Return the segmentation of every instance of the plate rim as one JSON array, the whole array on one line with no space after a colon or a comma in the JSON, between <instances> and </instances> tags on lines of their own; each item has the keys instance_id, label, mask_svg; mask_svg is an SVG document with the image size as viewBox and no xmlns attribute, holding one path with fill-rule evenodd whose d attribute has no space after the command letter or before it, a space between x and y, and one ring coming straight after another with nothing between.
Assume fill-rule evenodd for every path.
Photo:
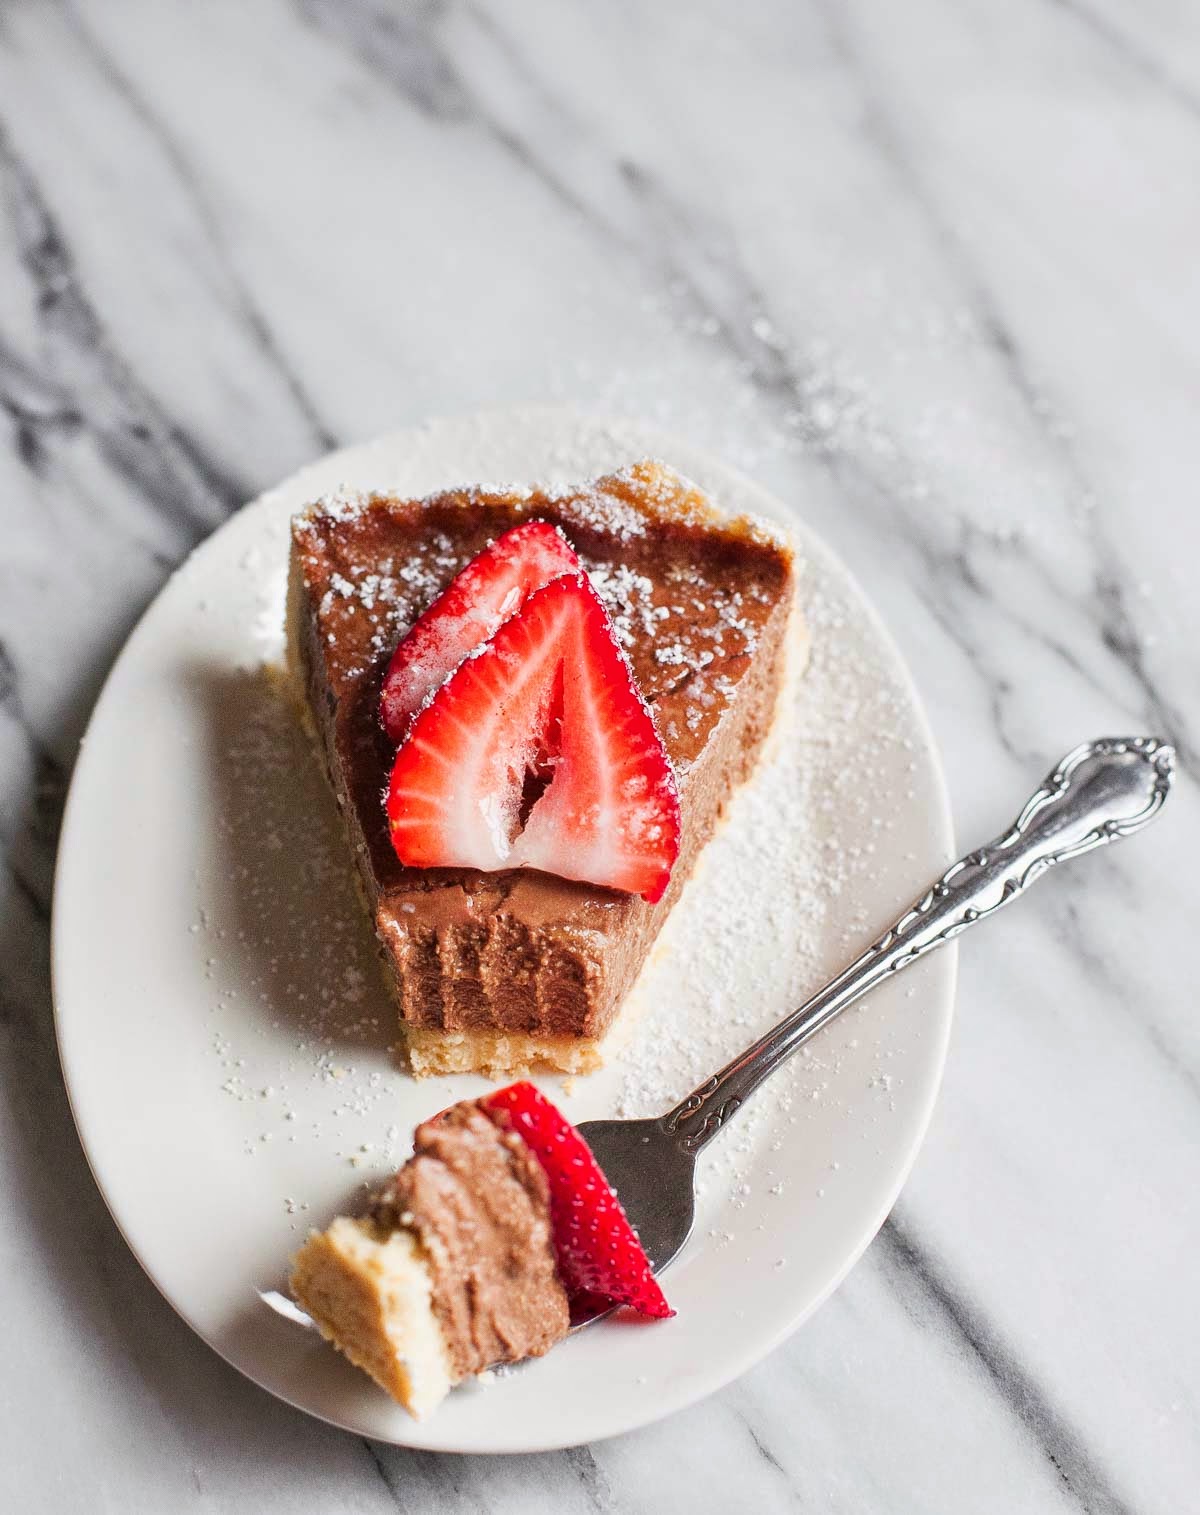
<instances>
[{"instance_id":1,"label":"plate rim","mask_svg":"<svg viewBox=\"0 0 1200 1515\"><path fill-rule=\"evenodd\" d=\"M65 1040L60 990L66 948L59 906L65 890L61 861L71 845L80 774L89 757L88 741L95 719L119 671L146 634L146 624L170 587L226 528L255 508L269 509L271 497L339 457L393 444L398 439L437 428L503 420L527 422L533 419L654 435L667 457L673 444L681 455L708 463L753 493L784 503L773 490L704 446L650 422L554 404L527 404L429 415L375 436L342 445L307 461L267 489L243 503L193 547L164 580L130 628L101 685L81 738L65 801L57 849L51 902L50 975L55 1043L72 1120L91 1176L121 1238L154 1288L180 1319L220 1358L260 1390L329 1426L388 1445L462 1455L529 1455L599 1442L654 1424L717 1394L775 1351L836 1292L876 1238L906 1184L925 1141L941 1090L955 1014L958 982L958 941L951 941L940 955L945 980L938 997L945 1007L938 1019L939 1037L928 1095L897 1173L860 1243L849 1253L821 1291L747 1348L722 1355L722 1367L649 1416L615 1417L607 1427L590 1435L586 1442L538 1437L494 1446L440 1444L435 1449L397 1435L380 1435L308 1405L261 1377L216 1341L153 1273L135 1243L100 1172L78 1111ZM854 595L855 605L886 653L930 762L937 843L948 858L956 855L951 799L941 755L924 703L902 650L857 576L825 537L795 512L787 512L835 566Z\"/></svg>"}]
</instances>

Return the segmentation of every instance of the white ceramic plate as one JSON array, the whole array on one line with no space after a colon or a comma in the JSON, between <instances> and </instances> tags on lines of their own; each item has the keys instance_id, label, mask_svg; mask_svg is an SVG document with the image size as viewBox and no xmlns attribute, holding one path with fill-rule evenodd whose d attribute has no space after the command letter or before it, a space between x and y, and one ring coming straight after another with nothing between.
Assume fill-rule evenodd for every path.
<instances>
[{"instance_id":1,"label":"white ceramic plate","mask_svg":"<svg viewBox=\"0 0 1200 1515\"><path fill-rule=\"evenodd\" d=\"M558 1080L543 1081L573 1118L648 1113L684 1093L861 947L950 859L951 835L943 783L926 724L893 644L843 568L803 525L803 501L781 502L693 448L631 423L604 424L550 409L438 421L326 457L239 513L189 558L141 620L112 672L93 716L67 804L56 884L53 957L58 1038L73 1110L94 1175L129 1245L167 1299L213 1348L260 1385L311 1413L365 1435L410 1446L474 1452L531 1451L578 1444L647 1424L718 1389L770 1351L832 1291L881 1225L913 1161L935 1098L950 1024L955 968L953 948L926 960L844 1017L764 1090L709 1158L697 1234L664 1281L678 1317L660 1325L607 1321L490 1385L458 1390L429 1422L417 1424L317 1338L262 1306L255 1288L283 1286L287 1259L311 1223L323 1224L404 1157L413 1125L451 1101L483 1091L477 1078L411 1082L388 1053L394 1022L346 867L337 819L318 770L261 664L279 652L288 517L340 483L417 493L468 480L578 479L645 454L660 455L707 487L724 506L785 520L798 542L815 658L787 702L773 750L706 854L635 993L641 1011L623 1057L564 1096Z\"/></svg>"}]
</instances>

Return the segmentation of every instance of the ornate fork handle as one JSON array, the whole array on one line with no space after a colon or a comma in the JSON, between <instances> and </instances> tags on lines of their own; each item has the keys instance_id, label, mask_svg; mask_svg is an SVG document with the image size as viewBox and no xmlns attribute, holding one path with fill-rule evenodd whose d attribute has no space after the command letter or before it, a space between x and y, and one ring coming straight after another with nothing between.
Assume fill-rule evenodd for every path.
<instances>
[{"instance_id":1,"label":"ornate fork handle","mask_svg":"<svg viewBox=\"0 0 1200 1515\"><path fill-rule=\"evenodd\" d=\"M1030 883L1053 866L1140 830L1158 813L1170 790L1174 771L1174 749L1156 737L1104 738L1075 748L1049 774L1005 834L960 859L865 952L844 971L663 1117L663 1126L688 1152L697 1153L716 1135L756 1088L807 1040L854 1001L891 976L1016 898Z\"/></svg>"}]
</instances>

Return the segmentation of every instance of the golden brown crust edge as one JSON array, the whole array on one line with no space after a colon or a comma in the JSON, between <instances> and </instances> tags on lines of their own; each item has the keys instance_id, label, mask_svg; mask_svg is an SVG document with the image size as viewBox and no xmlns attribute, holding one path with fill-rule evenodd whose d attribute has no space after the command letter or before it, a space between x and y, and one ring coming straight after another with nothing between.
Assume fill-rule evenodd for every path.
<instances>
[{"instance_id":1,"label":"golden brown crust edge","mask_svg":"<svg viewBox=\"0 0 1200 1515\"><path fill-rule=\"evenodd\" d=\"M418 1419L436 1407L456 1381L433 1307L431 1275L416 1237L402 1228L385 1237L377 1236L369 1222L340 1216L323 1232L312 1232L295 1257L290 1281L293 1295L314 1321L324 1337Z\"/></svg>"}]
</instances>

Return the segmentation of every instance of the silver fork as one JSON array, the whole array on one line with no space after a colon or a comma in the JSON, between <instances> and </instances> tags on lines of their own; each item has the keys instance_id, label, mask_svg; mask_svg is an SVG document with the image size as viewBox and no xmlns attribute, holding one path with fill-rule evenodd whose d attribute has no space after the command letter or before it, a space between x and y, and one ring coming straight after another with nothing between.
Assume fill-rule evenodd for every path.
<instances>
[{"instance_id":1,"label":"silver fork","mask_svg":"<svg viewBox=\"0 0 1200 1515\"><path fill-rule=\"evenodd\" d=\"M664 1115L649 1119L588 1121L577 1127L617 1192L656 1274L682 1250L694 1225L696 1160L763 1082L813 1036L863 994L1006 905L1049 868L1139 831L1157 814L1171 789L1175 751L1157 737L1101 738L1070 751L1031 796L1007 832L959 860L871 946L847 968ZM602 1310L573 1317L574 1325L589 1324Z\"/></svg>"},{"instance_id":2,"label":"silver fork","mask_svg":"<svg viewBox=\"0 0 1200 1515\"><path fill-rule=\"evenodd\" d=\"M588 1121L577 1127L617 1192L656 1274L680 1253L693 1228L695 1208L694 1172L697 1158L764 1081L814 1035L857 999L913 962L999 910L1049 868L1141 830L1157 813L1171 791L1175 753L1169 744L1152 737L1102 738L1077 747L1062 760L1027 801L1009 831L957 861L872 945L846 969L663 1116L648 1119ZM263 1301L292 1320L313 1324L294 1303L274 1291L259 1291ZM611 1311L584 1308L572 1316L573 1328L589 1324Z\"/></svg>"}]
</instances>

